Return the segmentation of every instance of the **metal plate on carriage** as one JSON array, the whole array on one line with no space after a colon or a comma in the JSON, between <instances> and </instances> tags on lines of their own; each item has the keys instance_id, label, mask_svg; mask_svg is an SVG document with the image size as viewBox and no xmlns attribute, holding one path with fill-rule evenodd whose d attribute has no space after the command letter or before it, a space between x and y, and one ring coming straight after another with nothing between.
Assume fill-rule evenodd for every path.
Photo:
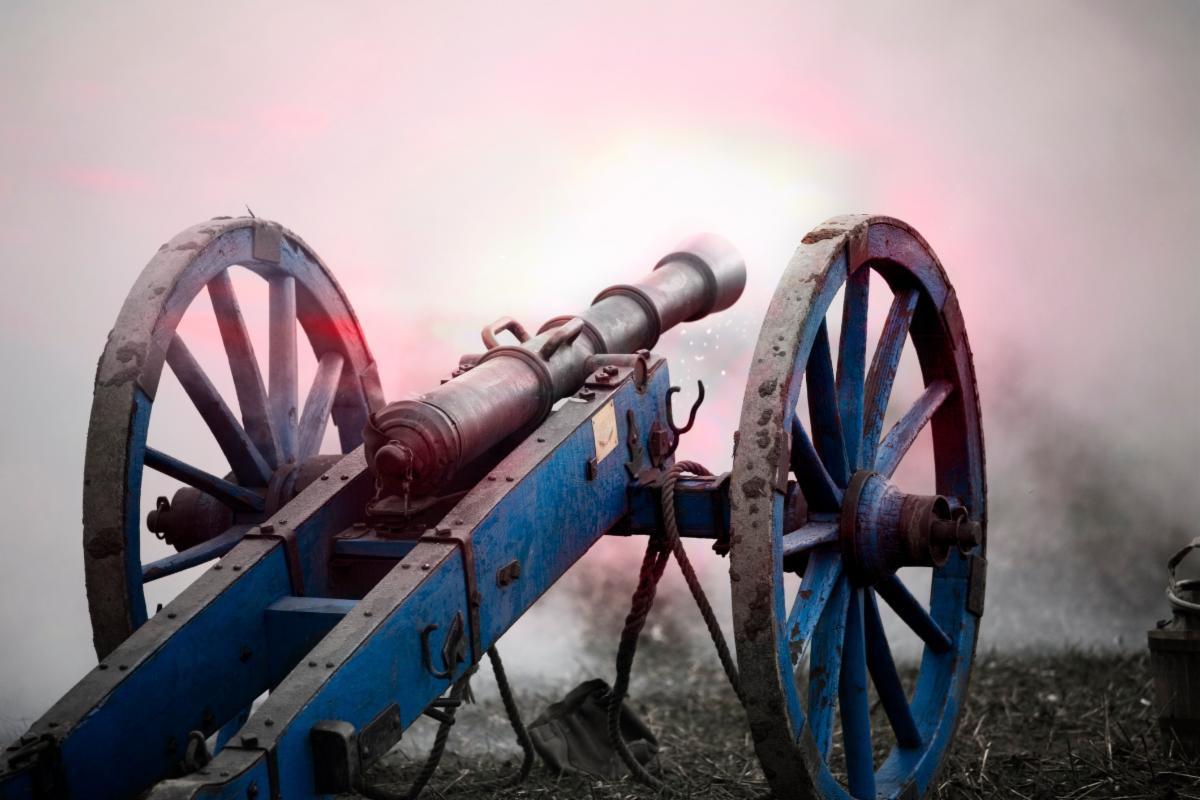
<instances>
[{"instance_id":1,"label":"metal plate on carriage","mask_svg":"<svg viewBox=\"0 0 1200 800\"><path fill-rule=\"evenodd\" d=\"M611 399L593 416L591 421L595 448L595 459L597 463L603 460L616 449L618 441L618 431L615 410Z\"/></svg>"}]
</instances>

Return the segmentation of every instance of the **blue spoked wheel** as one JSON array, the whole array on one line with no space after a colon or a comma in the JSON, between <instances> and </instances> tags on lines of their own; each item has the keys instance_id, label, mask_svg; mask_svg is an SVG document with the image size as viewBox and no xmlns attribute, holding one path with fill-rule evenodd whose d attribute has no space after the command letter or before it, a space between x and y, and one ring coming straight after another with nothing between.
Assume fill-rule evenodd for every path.
<instances>
[{"instance_id":1,"label":"blue spoked wheel","mask_svg":"<svg viewBox=\"0 0 1200 800\"><path fill-rule=\"evenodd\" d=\"M887 217L849 216L832 219L805 236L775 293L756 346L743 404L732 478L732 539L730 572L737 655L752 737L765 774L777 798L917 798L927 793L952 741L968 683L984 599L986 507L983 441L972 360L957 300L938 260L924 240L906 224ZM931 427L936 495L906 494L890 478L925 427ZM885 603L920 640L923 650L914 686L906 687L895 664L879 611ZM901 353L912 343L926 388L888 432L882 428ZM881 335L868 362L867 309L870 292L889 292L892 301ZM928 603L914 597L896 573L901 567L930 570ZM832 343L826 316L839 290L844 290L839 341ZM801 516L785 500L792 481L805 499ZM803 385L808 411L808 428L796 412ZM785 575L802 575L796 594L785 592Z\"/></svg>"},{"instance_id":2,"label":"blue spoked wheel","mask_svg":"<svg viewBox=\"0 0 1200 800\"><path fill-rule=\"evenodd\" d=\"M184 230L161 247L142 272L122 307L98 365L86 450L83 501L85 575L95 648L102 659L147 619L144 583L221 556L251 527L269 515L331 463L319 450L330 419L337 428L341 453L359 446L367 415L384 404L375 365L348 300L324 264L298 236L276 224L251 217L220 217ZM148 427L164 366L174 375L219 447L231 472L223 477L200 469L182 453L164 453L147 444ZM211 304L227 359L206 369L186 346L176 327L192 302L206 293ZM229 273L238 266L267 282L269 294L268 351L261 367ZM172 502L164 499L143 525L141 491L145 467L163 474L184 486ZM317 361L316 377L303 399L298 384L298 329L303 331ZM141 563L142 542L151 531L181 552L151 564ZM229 370L237 398L223 398L209 377L211 369ZM229 408L235 399L240 415Z\"/></svg>"}]
</instances>

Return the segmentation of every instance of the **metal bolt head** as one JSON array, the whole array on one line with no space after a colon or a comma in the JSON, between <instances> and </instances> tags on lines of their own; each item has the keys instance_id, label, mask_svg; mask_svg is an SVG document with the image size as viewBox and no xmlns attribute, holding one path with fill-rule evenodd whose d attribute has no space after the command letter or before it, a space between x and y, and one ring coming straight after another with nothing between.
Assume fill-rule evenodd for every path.
<instances>
[{"instance_id":1,"label":"metal bolt head","mask_svg":"<svg viewBox=\"0 0 1200 800\"><path fill-rule=\"evenodd\" d=\"M614 365L608 365L603 367L602 371L604 375L612 377L618 375L618 368Z\"/></svg>"},{"instance_id":2,"label":"metal bolt head","mask_svg":"<svg viewBox=\"0 0 1200 800\"><path fill-rule=\"evenodd\" d=\"M583 400L590 400L595 397L595 393L591 388L584 387L577 392L576 397Z\"/></svg>"}]
</instances>

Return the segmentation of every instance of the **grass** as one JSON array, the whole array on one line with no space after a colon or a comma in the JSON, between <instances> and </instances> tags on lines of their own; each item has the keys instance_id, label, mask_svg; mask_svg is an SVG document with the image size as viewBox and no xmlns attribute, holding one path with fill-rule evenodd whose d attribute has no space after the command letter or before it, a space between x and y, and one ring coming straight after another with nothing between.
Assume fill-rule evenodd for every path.
<instances>
[{"instance_id":1,"label":"grass","mask_svg":"<svg viewBox=\"0 0 1200 800\"><path fill-rule=\"evenodd\" d=\"M1145 655L1058 654L985 655L977 659L971 689L954 744L929 796L940 799L959 798L1113 798L1200 799L1200 763L1183 757L1176 746L1164 747L1157 724L1148 659ZM640 682L635 685L636 706L658 734L666 788L655 790L630 782L554 776L538 764L525 784L485 794L497 798L587 798L591 800L642 800L648 798L760 799L767 788L753 751L742 712L713 659L677 659L686 665L676 672L663 669L672 659L648 658L639 661ZM471 786L508 775L520 761L517 749L496 744L511 739L497 701L486 701L461 713L443 764L423 796L428 798L486 796ZM423 758L422 737L408 738L372 772L371 780L401 793ZM530 696L516 687L527 721L556 697ZM879 709L876 730L886 726Z\"/></svg>"}]
</instances>

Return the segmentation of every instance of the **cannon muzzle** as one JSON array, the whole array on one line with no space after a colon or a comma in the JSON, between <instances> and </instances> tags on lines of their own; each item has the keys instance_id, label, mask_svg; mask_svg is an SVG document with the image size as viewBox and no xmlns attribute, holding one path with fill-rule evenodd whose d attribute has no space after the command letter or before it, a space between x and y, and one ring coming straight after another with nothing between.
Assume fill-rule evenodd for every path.
<instances>
[{"instance_id":1,"label":"cannon muzzle","mask_svg":"<svg viewBox=\"0 0 1200 800\"><path fill-rule=\"evenodd\" d=\"M588 375L587 360L593 355L634 353L654 347L662 333L682 322L698 320L731 306L742 294L746 276L743 258L727 241L711 234L691 237L659 261L649 275L637 284L612 286L599 293L589 308L577 316L554 317L531 338L513 320L503 319L483 330L488 351L478 358L465 359L455 378L417 399L393 402L371 416L364 433L368 462L376 475L380 498L429 496L438 494L464 468L514 434L530 430L546 418L555 402L578 391ZM499 346L496 337L503 330L511 331L520 341L513 346Z\"/></svg>"}]
</instances>

